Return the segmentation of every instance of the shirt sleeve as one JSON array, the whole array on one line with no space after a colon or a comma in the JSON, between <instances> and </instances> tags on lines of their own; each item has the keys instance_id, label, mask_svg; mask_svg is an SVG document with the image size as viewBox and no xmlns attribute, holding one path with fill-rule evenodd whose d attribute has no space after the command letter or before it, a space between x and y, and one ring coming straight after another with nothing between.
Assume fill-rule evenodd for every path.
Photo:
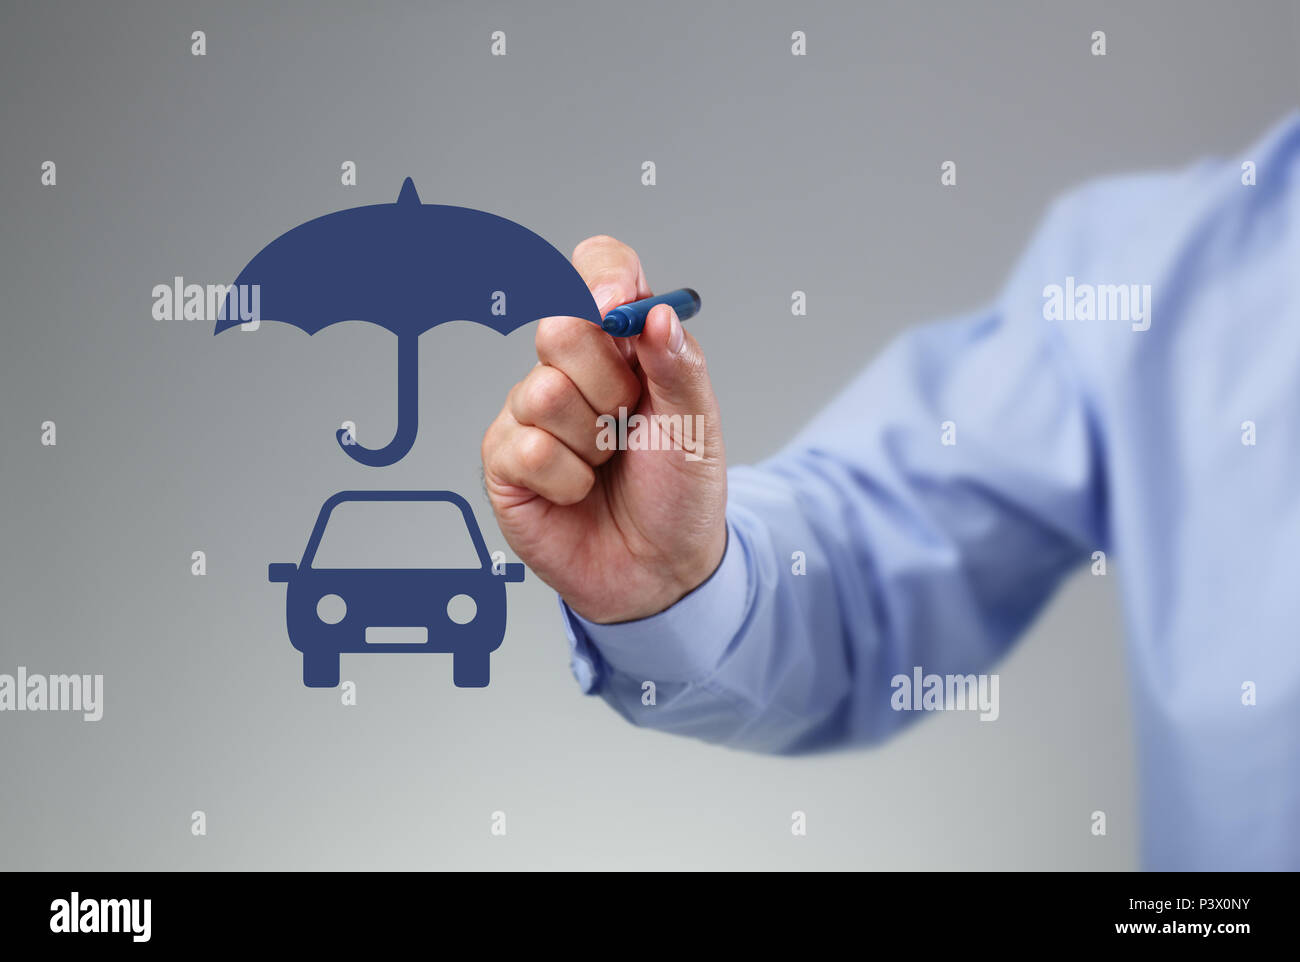
<instances>
[{"instance_id":1,"label":"shirt sleeve","mask_svg":"<svg viewBox=\"0 0 1300 962\"><path fill-rule=\"evenodd\" d=\"M1087 395L1056 322L1044 319L1044 284L1086 270L1089 247L1078 228L1082 218L1097 219L1092 190L1057 202L993 306L963 318L911 330L896 340L777 455L762 463L729 471L728 542L721 565L710 579L668 610L637 622L595 625L561 605L576 675L585 692L597 692L631 723L756 751L788 753L883 738L918 713L894 709L892 680L899 675L980 673L992 666L1031 621L1069 568L1105 545L1104 467Z\"/></svg>"}]
</instances>

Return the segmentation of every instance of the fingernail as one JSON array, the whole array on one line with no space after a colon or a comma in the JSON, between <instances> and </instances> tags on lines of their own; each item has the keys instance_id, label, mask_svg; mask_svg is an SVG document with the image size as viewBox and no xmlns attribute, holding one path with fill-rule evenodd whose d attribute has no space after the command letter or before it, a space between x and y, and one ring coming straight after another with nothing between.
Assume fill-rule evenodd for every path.
<instances>
[{"instance_id":1,"label":"fingernail","mask_svg":"<svg viewBox=\"0 0 1300 962\"><path fill-rule=\"evenodd\" d=\"M682 349L684 345L684 330L680 321L675 311L669 306L671 321L670 333L668 341L668 349L671 355L677 355Z\"/></svg>"}]
</instances>

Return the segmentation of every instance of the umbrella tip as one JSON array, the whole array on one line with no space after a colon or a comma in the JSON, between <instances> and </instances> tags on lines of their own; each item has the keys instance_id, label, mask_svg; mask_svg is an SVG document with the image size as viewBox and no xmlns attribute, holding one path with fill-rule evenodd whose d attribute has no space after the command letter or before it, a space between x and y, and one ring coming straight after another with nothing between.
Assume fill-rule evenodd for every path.
<instances>
[{"instance_id":1,"label":"umbrella tip","mask_svg":"<svg viewBox=\"0 0 1300 962\"><path fill-rule=\"evenodd\" d=\"M398 204L412 204L419 205L421 201L414 185L412 178L406 177L403 183L397 201Z\"/></svg>"}]
</instances>

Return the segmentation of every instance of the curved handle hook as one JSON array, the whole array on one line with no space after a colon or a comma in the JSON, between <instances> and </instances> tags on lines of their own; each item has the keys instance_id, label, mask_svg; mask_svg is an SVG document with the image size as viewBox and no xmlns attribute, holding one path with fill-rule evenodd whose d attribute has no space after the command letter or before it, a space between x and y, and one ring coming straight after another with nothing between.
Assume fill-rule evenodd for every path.
<instances>
[{"instance_id":1,"label":"curved handle hook","mask_svg":"<svg viewBox=\"0 0 1300 962\"><path fill-rule=\"evenodd\" d=\"M392 440L380 449L367 449L354 440L349 443L345 439L349 433L341 429L336 432L336 437L342 450L357 462L372 467L382 467L396 463L410 451L416 438L418 427L418 334L398 334L398 419L396 432Z\"/></svg>"}]
</instances>

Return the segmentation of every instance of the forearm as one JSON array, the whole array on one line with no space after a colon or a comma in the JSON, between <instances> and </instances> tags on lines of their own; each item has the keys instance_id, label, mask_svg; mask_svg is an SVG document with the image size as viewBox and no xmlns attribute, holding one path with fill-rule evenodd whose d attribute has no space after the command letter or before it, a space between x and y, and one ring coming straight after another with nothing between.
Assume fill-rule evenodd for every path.
<instances>
[{"instance_id":1,"label":"forearm","mask_svg":"<svg viewBox=\"0 0 1300 962\"><path fill-rule=\"evenodd\" d=\"M1093 548L1095 471L1090 460L1086 420L1077 404L1066 403L1068 380L1053 370L1054 347L1021 352L1024 377L1044 378L1059 399L1050 418L1012 419L1013 394L967 403L961 444L943 444L940 410L952 404L923 375L972 355L997 327L978 316L956 325L916 330L898 341L780 454L758 466L734 468L728 476L728 546L716 575L667 611L631 624L571 626L592 671L592 686L632 723L760 751L787 752L883 738L914 716L891 705L892 684L899 675L980 673L996 661L1039 609L1066 570Z\"/></svg>"}]
</instances>

